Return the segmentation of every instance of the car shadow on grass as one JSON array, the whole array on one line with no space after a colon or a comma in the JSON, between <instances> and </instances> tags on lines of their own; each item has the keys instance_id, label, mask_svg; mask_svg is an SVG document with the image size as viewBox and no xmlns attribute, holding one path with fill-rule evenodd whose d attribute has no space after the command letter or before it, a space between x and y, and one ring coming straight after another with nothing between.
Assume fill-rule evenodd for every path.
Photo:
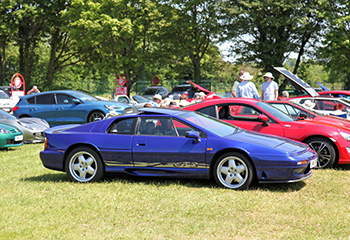
<instances>
[{"instance_id":1,"label":"car shadow on grass","mask_svg":"<svg viewBox=\"0 0 350 240\"><path fill-rule=\"evenodd\" d=\"M104 179L97 183L110 184L108 183L136 184L153 185L159 187L166 187L176 185L183 187L192 188L206 188L223 189L216 184L214 180L202 179L189 179L185 178L181 179L169 178L148 177L128 176L123 175L119 176L108 176ZM292 183L265 184L259 184L253 183L252 185L247 191L257 191L264 190L262 191L281 192L287 192L300 191L307 184L303 181L302 182ZM22 181L41 182L71 182L68 177L65 173L55 173L51 174L44 174L39 176L35 176L21 179Z\"/></svg>"}]
</instances>

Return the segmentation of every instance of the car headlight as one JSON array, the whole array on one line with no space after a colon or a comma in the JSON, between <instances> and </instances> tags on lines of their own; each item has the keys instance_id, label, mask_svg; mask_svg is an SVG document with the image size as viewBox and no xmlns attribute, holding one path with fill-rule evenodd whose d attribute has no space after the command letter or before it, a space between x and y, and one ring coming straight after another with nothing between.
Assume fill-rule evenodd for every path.
<instances>
[{"instance_id":1,"label":"car headlight","mask_svg":"<svg viewBox=\"0 0 350 240\"><path fill-rule=\"evenodd\" d=\"M5 134L9 134L10 132L3 128L0 128L0 133Z\"/></svg>"},{"instance_id":2,"label":"car headlight","mask_svg":"<svg viewBox=\"0 0 350 240\"><path fill-rule=\"evenodd\" d=\"M340 134L345 140L350 141L350 134L349 133L341 132L340 133Z\"/></svg>"},{"instance_id":3,"label":"car headlight","mask_svg":"<svg viewBox=\"0 0 350 240\"><path fill-rule=\"evenodd\" d=\"M121 109L121 107L113 105L104 105L108 111L109 110Z\"/></svg>"}]
</instances>

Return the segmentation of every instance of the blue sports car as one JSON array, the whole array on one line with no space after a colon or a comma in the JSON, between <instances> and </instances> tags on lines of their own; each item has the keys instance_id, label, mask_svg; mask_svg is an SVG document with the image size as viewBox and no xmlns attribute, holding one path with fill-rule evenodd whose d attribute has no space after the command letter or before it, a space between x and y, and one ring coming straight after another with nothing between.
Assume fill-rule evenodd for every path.
<instances>
[{"instance_id":1,"label":"blue sports car","mask_svg":"<svg viewBox=\"0 0 350 240\"><path fill-rule=\"evenodd\" d=\"M262 183L296 182L309 178L312 174L310 169L316 166L317 154L305 144L283 138L247 131L232 125L196 112L158 108L142 108L137 112L82 125L69 125L55 127L45 130L46 138L45 149L39 153L44 166L50 169L66 172L71 180L78 182L91 182L100 180L107 174L127 174L137 176L151 176L187 178L202 178L207 179L214 178L219 186L238 190L247 189L255 178Z\"/></svg>"},{"instance_id":2,"label":"blue sports car","mask_svg":"<svg viewBox=\"0 0 350 240\"><path fill-rule=\"evenodd\" d=\"M132 111L131 107L127 104L113 101L101 101L83 92L70 90L61 90L57 91L51 91L29 95L21 97L19 101L13 109L13 115L18 118L27 117L35 117L44 119L52 126L77 123L78 124L90 122L103 119L108 112L113 111L118 114L125 113L125 111Z\"/></svg>"}]
</instances>

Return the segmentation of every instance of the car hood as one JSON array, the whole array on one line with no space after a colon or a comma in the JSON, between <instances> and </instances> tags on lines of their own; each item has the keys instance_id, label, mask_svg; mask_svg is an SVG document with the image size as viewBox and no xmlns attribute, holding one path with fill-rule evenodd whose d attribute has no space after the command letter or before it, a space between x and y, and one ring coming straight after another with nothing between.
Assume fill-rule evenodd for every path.
<instances>
[{"instance_id":1,"label":"car hood","mask_svg":"<svg viewBox=\"0 0 350 240\"><path fill-rule=\"evenodd\" d=\"M272 135L264 134L246 130L243 130L238 133L227 136L228 139L234 140L249 144L253 144L258 146L261 147L272 148L279 151L283 152L287 152L292 155L295 154L299 154L308 150L308 145L307 145L303 143L288 139Z\"/></svg>"},{"instance_id":2,"label":"car hood","mask_svg":"<svg viewBox=\"0 0 350 240\"><path fill-rule=\"evenodd\" d=\"M292 85L296 90L305 90L310 96L314 97L319 95L314 88L313 88L308 84L304 81L288 70L282 67L274 67L274 69L281 73L284 77L288 79Z\"/></svg>"}]
</instances>

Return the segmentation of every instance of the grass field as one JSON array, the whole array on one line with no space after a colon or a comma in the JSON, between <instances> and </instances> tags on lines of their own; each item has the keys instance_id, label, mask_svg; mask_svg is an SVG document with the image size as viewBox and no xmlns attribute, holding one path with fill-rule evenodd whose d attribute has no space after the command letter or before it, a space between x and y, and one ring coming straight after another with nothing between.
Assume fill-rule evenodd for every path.
<instances>
[{"instance_id":1,"label":"grass field","mask_svg":"<svg viewBox=\"0 0 350 240\"><path fill-rule=\"evenodd\" d=\"M127 177L108 179L98 183L88 184L79 184L70 182L64 173L48 170L42 166L39 156L44 144L31 144L20 147L0 151L1 168L0 187L0 239L299 239L350 239L350 166L327 170L313 170L313 176L304 182L291 184L261 185L247 191L235 191L219 188L212 182L205 180L177 180Z\"/></svg>"}]
</instances>

